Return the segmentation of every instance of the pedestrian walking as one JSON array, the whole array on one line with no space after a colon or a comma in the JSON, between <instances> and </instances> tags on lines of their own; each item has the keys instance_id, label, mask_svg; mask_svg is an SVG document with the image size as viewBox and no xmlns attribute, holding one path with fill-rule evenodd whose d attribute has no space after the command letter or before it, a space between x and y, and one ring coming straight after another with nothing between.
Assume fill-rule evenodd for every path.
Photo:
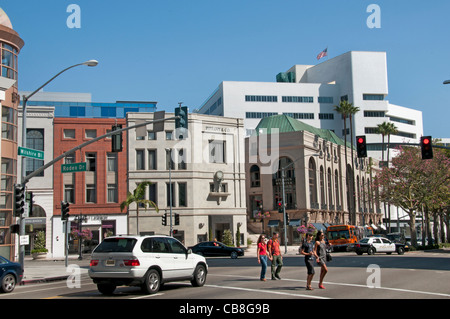
<instances>
[{"instance_id":1,"label":"pedestrian walking","mask_svg":"<svg viewBox=\"0 0 450 319\"><path fill-rule=\"evenodd\" d=\"M324 238L324 234L323 231L318 231L318 232L315 239L315 245L314 250L316 253L316 262L321 266L321 270L319 280L319 288L322 289L326 289L323 285L323 280L328 271L326 264L326 242Z\"/></svg>"},{"instance_id":2,"label":"pedestrian walking","mask_svg":"<svg viewBox=\"0 0 450 319\"><path fill-rule=\"evenodd\" d=\"M257 245L257 253L258 263L261 264L261 268L260 279L262 281L266 281L265 277L267 268L267 261L268 257L271 258L268 255L266 239L264 234L263 234L258 238Z\"/></svg>"},{"instance_id":3,"label":"pedestrian walking","mask_svg":"<svg viewBox=\"0 0 450 319\"><path fill-rule=\"evenodd\" d=\"M307 270L307 283L306 290L313 290L312 286L311 288L311 283L315 272L313 264L314 260L317 256L314 249L313 234L307 232L306 237L306 238L303 242L301 250L301 254L305 256L305 262Z\"/></svg>"},{"instance_id":4,"label":"pedestrian walking","mask_svg":"<svg viewBox=\"0 0 450 319\"><path fill-rule=\"evenodd\" d=\"M275 234L274 232L272 238L268 243L268 249L269 255L271 258L271 279L273 280L277 280L275 279L281 280L280 275L281 270L283 266L283 257L282 257L280 249L279 234L275 232Z\"/></svg>"}]
</instances>

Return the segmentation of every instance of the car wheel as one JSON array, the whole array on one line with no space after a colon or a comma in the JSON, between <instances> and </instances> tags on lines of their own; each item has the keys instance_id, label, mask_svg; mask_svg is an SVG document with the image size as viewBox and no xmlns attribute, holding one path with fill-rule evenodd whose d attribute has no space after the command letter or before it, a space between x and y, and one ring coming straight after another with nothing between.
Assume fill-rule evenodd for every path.
<instances>
[{"instance_id":1,"label":"car wheel","mask_svg":"<svg viewBox=\"0 0 450 319\"><path fill-rule=\"evenodd\" d=\"M231 257L232 259L236 259L238 256L237 252L233 251L232 253L231 251Z\"/></svg>"},{"instance_id":2,"label":"car wheel","mask_svg":"<svg viewBox=\"0 0 450 319\"><path fill-rule=\"evenodd\" d=\"M397 251L399 255L403 255L405 251L406 250L402 247L398 247Z\"/></svg>"},{"instance_id":3,"label":"car wheel","mask_svg":"<svg viewBox=\"0 0 450 319\"><path fill-rule=\"evenodd\" d=\"M156 269L151 269L146 273L146 278L142 286L142 289L145 293L150 294L154 294L158 292L161 286L161 277L159 273Z\"/></svg>"},{"instance_id":4,"label":"car wheel","mask_svg":"<svg viewBox=\"0 0 450 319\"><path fill-rule=\"evenodd\" d=\"M113 295L114 292L117 286L111 283L100 283L96 285L99 292L105 295Z\"/></svg>"},{"instance_id":5,"label":"car wheel","mask_svg":"<svg viewBox=\"0 0 450 319\"><path fill-rule=\"evenodd\" d=\"M2 292L9 293L13 291L16 285L16 280L13 274L8 274L6 275L5 275L1 283L1 285L0 289Z\"/></svg>"},{"instance_id":6,"label":"car wheel","mask_svg":"<svg viewBox=\"0 0 450 319\"><path fill-rule=\"evenodd\" d=\"M195 287L200 287L204 285L206 281L207 274L206 267L203 265L197 265L196 270L195 268L193 279L191 280L191 284Z\"/></svg>"},{"instance_id":7,"label":"car wheel","mask_svg":"<svg viewBox=\"0 0 450 319\"><path fill-rule=\"evenodd\" d=\"M358 254L356 255L362 255L364 253L360 251L355 252Z\"/></svg>"},{"instance_id":8,"label":"car wheel","mask_svg":"<svg viewBox=\"0 0 450 319\"><path fill-rule=\"evenodd\" d=\"M371 246L368 250L368 255L373 255L375 253L375 249L372 247Z\"/></svg>"}]
</instances>

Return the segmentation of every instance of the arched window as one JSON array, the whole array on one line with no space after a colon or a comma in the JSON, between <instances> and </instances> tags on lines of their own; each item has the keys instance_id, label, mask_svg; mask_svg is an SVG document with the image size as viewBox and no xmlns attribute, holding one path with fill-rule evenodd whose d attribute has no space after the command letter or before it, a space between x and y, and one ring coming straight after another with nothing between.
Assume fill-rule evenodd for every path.
<instances>
[{"instance_id":1,"label":"arched window","mask_svg":"<svg viewBox=\"0 0 450 319\"><path fill-rule=\"evenodd\" d=\"M44 151L44 129L28 129L26 137L26 143L27 147L35 150ZM44 165L44 161L30 158L26 158L26 175L27 175ZM44 176L44 171L42 171L38 176Z\"/></svg>"},{"instance_id":2,"label":"arched window","mask_svg":"<svg viewBox=\"0 0 450 319\"><path fill-rule=\"evenodd\" d=\"M312 205L316 205L318 204L317 193L317 186L316 169L316 165L314 159L311 157L309 161L309 167L308 165L309 171L309 183L310 203L312 207Z\"/></svg>"},{"instance_id":3,"label":"arched window","mask_svg":"<svg viewBox=\"0 0 450 319\"><path fill-rule=\"evenodd\" d=\"M339 184L339 174L337 168L335 171L335 189L336 205L338 206L340 205L340 201ZM336 208L338 210L339 210L337 206Z\"/></svg>"},{"instance_id":4,"label":"arched window","mask_svg":"<svg viewBox=\"0 0 450 319\"><path fill-rule=\"evenodd\" d=\"M294 165L291 159L287 157L280 157L279 162L278 171L273 174L274 200L274 209L277 209L277 202L283 200L282 183L282 170L285 169L284 181L285 195L286 205L286 209L294 209L296 205L296 189L295 174Z\"/></svg>"},{"instance_id":5,"label":"arched window","mask_svg":"<svg viewBox=\"0 0 450 319\"><path fill-rule=\"evenodd\" d=\"M324 205L325 203L326 198L325 195L325 181L324 170L323 166L320 166L320 188L321 204Z\"/></svg>"},{"instance_id":6,"label":"arched window","mask_svg":"<svg viewBox=\"0 0 450 319\"><path fill-rule=\"evenodd\" d=\"M328 168L328 201L329 201L328 205L334 205L333 201L332 188L332 175L331 170L332 169ZM328 208L331 209L331 207Z\"/></svg>"},{"instance_id":7,"label":"arched window","mask_svg":"<svg viewBox=\"0 0 450 319\"><path fill-rule=\"evenodd\" d=\"M250 180L251 184L250 187L260 187L260 169L257 165L253 165L250 169Z\"/></svg>"}]
</instances>

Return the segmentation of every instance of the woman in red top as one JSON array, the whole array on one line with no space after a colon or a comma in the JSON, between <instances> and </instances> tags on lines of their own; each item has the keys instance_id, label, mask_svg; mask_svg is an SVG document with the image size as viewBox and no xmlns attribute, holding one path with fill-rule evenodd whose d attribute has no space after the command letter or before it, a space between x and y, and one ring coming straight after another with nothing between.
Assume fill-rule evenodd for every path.
<instances>
[{"instance_id":1,"label":"woman in red top","mask_svg":"<svg viewBox=\"0 0 450 319\"><path fill-rule=\"evenodd\" d=\"M262 266L261 270L260 279L262 281L266 281L265 277L267 266L267 261L268 255L267 248L267 244L265 240L265 236L263 233L259 238L257 244L257 253L258 263Z\"/></svg>"}]
</instances>

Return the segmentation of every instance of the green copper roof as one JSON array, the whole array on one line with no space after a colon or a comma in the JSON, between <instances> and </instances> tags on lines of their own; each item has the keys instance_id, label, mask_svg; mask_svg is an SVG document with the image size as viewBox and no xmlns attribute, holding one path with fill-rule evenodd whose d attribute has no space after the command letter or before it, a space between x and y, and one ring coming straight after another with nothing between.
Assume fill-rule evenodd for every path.
<instances>
[{"instance_id":1,"label":"green copper roof","mask_svg":"<svg viewBox=\"0 0 450 319\"><path fill-rule=\"evenodd\" d=\"M317 128L295 119L284 114L282 115L277 115L269 117L263 118L259 123L255 130L255 134L259 136L261 128L265 134L271 134L272 128L277 128L279 133L293 132L302 131L307 131L313 134L317 135L321 138L336 144L341 145L345 145L345 141L340 138L333 132L329 130ZM350 142L347 142L347 147L351 147Z\"/></svg>"}]
</instances>

